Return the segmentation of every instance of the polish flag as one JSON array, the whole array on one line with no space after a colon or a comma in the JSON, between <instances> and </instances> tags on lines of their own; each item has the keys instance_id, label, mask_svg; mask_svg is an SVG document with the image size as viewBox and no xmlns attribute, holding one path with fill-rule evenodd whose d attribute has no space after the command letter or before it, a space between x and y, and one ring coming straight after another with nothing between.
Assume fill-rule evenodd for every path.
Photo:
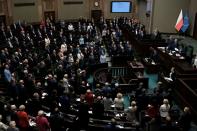
<instances>
[{"instance_id":1,"label":"polish flag","mask_svg":"<svg viewBox=\"0 0 197 131\"><path fill-rule=\"evenodd\" d=\"M181 31L180 30L182 27L184 22L183 21L183 14L182 9L177 20L175 27L177 31Z\"/></svg>"}]
</instances>

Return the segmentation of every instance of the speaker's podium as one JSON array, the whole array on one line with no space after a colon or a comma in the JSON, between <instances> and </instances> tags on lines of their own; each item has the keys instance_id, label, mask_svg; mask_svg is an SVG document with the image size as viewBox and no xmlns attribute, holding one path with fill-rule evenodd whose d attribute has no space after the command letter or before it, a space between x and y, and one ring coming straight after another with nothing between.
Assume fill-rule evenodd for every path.
<instances>
[{"instance_id":1,"label":"speaker's podium","mask_svg":"<svg viewBox=\"0 0 197 131\"><path fill-rule=\"evenodd\" d=\"M102 11L100 10L91 10L91 17L93 18L95 23L99 23L100 19L102 15Z\"/></svg>"}]
</instances>

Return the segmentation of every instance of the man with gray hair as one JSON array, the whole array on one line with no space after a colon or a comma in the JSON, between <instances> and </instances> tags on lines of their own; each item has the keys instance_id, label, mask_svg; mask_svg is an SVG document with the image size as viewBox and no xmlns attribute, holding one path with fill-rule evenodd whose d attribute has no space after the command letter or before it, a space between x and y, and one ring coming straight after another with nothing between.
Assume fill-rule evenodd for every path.
<instances>
[{"instance_id":1,"label":"man with gray hair","mask_svg":"<svg viewBox=\"0 0 197 131\"><path fill-rule=\"evenodd\" d=\"M8 131L19 131L19 130L16 126L16 122L14 121L10 121L9 126L7 130Z\"/></svg>"},{"instance_id":2,"label":"man with gray hair","mask_svg":"<svg viewBox=\"0 0 197 131\"><path fill-rule=\"evenodd\" d=\"M44 115L44 111L43 110L39 110L41 111L38 111L38 114L35 121L37 126L39 130L40 131L48 131L46 130L50 129L49 123L47 119Z\"/></svg>"}]
</instances>

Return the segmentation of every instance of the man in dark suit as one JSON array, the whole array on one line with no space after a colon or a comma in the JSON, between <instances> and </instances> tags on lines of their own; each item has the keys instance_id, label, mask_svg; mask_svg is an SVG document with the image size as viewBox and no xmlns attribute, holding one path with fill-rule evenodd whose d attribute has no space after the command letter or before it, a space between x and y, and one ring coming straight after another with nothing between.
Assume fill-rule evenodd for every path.
<instances>
[{"instance_id":1,"label":"man in dark suit","mask_svg":"<svg viewBox=\"0 0 197 131\"><path fill-rule=\"evenodd\" d=\"M88 114L89 107L87 103L86 103L82 98L79 106L78 118L77 122L78 120L78 124L77 127L78 125L80 129L87 129L88 128L89 118L89 112Z\"/></svg>"},{"instance_id":2,"label":"man in dark suit","mask_svg":"<svg viewBox=\"0 0 197 131\"><path fill-rule=\"evenodd\" d=\"M181 127L183 130L184 131L189 131L191 124L190 126L192 117L191 115L189 107L185 107L184 110L184 111L180 118L179 123Z\"/></svg>"},{"instance_id":3,"label":"man in dark suit","mask_svg":"<svg viewBox=\"0 0 197 131\"><path fill-rule=\"evenodd\" d=\"M92 108L93 116L96 118L102 119L102 118L104 114L104 105L102 101L101 96L98 96L93 104Z\"/></svg>"},{"instance_id":4,"label":"man in dark suit","mask_svg":"<svg viewBox=\"0 0 197 131\"><path fill-rule=\"evenodd\" d=\"M105 131L118 131L120 129L117 127L117 123L115 119L113 117L111 120L111 123L106 126L104 130Z\"/></svg>"}]
</instances>

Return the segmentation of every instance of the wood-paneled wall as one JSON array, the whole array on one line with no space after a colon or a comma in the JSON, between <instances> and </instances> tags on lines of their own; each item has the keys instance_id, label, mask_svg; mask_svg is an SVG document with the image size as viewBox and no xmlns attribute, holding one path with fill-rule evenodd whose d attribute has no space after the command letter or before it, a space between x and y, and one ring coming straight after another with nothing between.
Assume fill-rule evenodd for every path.
<instances>
[{"instance_id":1,"label":"wood-paneled wall","mask_svg":"<svg viewBox=\"0 0 197 131\"><path fill-rule=\"evenodd\" d=\"M13 22L15 22L19 20L21 21L32 22L40 22L43 18L44 20L44 12L49 11L54 11L56 20L62 20L77 19L81 17L89 19L91 19L91 11L94 10L101 10L104 17L108 19L110 18L122 16L131 17L136 15L137 9L136 4L136 0L127 0L132 2L132 12L130 13L123 13L125 14L119 13L111 13L111 0L0 0L0 6L2 1L6 6L2 6L8 11L0 12L0 15L4 14L8 17L6 17L8 23ZM96 7L94 3L97 1L100 4ZM114 1L126 1L124 0L113 0Z\"/></svg>"}]
</instances>

